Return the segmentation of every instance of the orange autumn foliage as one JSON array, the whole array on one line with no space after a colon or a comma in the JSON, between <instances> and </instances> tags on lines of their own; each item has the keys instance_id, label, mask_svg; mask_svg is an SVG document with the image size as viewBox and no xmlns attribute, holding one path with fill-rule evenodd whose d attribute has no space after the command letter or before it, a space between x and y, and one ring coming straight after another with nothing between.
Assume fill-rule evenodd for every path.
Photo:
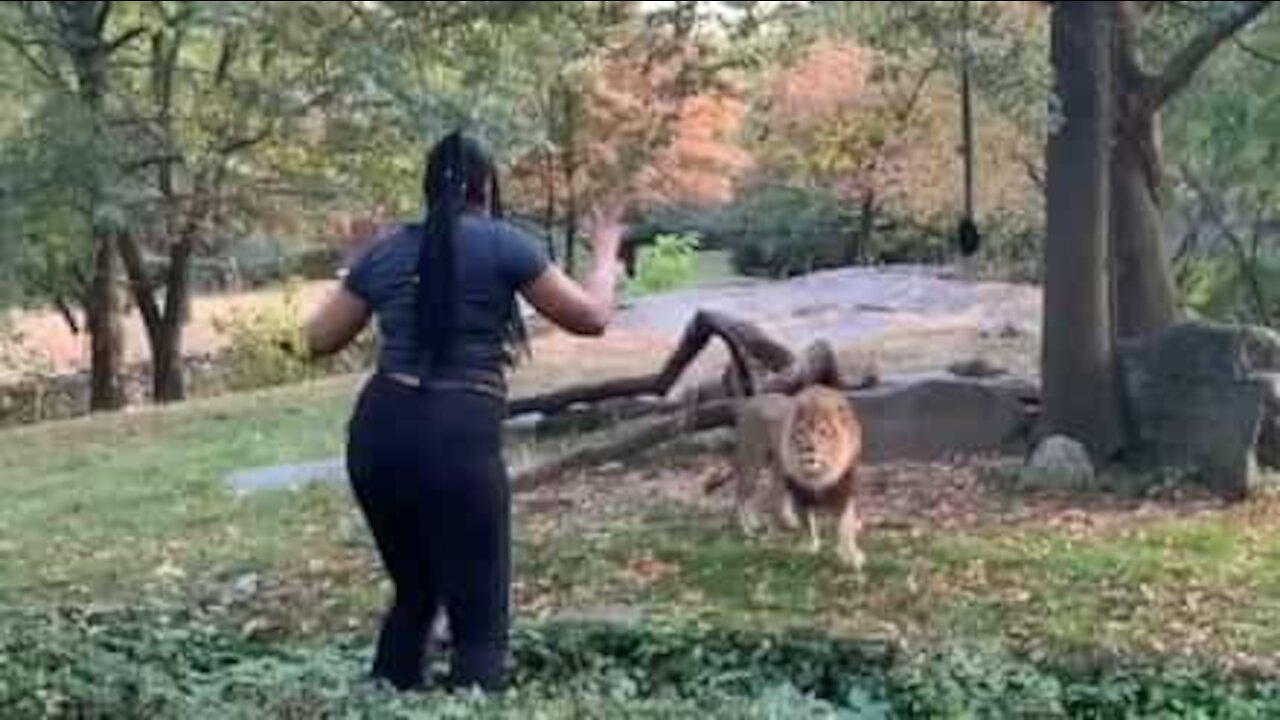
<instances>
[{"instance_id":1,"label":"orange autumn foliage","mask_svg":"<svg viewBox=\"0 0 1280 720\"><path fill-rule=\"evenodd\" d=\"M814 44L791 65L775 72L765 85L761 122L765 130L753 149L763 172L825 187L853 201L870 192L882 208L928 222L955 217L961 210L963 186L959 95L954 70L926 57L908 61L886 58L869 49L846 42L825 41ZM1035 157L1036 138L979 106L976 115L975 166L978 180L975 201L979 215L1033 214L1039 210L1039 191L1027 171L1026 158Z\"/></svg>"}]
</instances>

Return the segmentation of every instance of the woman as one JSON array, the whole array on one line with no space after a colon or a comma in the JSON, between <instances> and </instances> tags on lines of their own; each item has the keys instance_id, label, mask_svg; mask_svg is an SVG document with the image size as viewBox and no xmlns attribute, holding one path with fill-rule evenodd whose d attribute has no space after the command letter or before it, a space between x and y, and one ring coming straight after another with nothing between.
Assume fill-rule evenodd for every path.
<instances>
[{"instance_id":1,"label":"woman","mask_svg":"<svg viewBox=\"0 0 1280 720\"><path fill-rule=\"evenodd\" d=\"M511 346L527 343L515 296L522 295L537 311L566 330L581 335L602 335L612 315L621 227L617 207L597 217L592 238L593 269L581 286L540 255L537 243L501 220L498 182L492 162L476 142L456 132L441 140L429 153L423 189L429 204L425 224L409 224L376 241L353 262L342 284L307 322L307 338L312 355L330 354L346 346L375 315L382 340L376 373L363 389L349 427L347 467L354 492L394 586L395 597L381 627L372 674L402 689L422 687L426 636L438 611L446 608L455 651L449 685L494 690L504 686L509 623L510 505L501 429L506 413L504 371Z\"/></svg>"}]
</instances>

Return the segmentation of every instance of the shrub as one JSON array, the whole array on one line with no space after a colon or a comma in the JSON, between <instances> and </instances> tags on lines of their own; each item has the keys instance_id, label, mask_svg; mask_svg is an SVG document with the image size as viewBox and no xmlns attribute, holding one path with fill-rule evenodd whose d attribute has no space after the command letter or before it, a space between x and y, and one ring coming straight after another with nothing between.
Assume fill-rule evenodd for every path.
<instances>
[{"instance_id":1,"label":"shrub","mask_svg":"<svg viewBox=\"0 0 1280 720\"><path fill-rule=\"evenodd\" d=\"M1252 293L1254 280L1244 273L1235 259L1225 258L1200 257L1188 260L1178 269L1178 280L1187 306L1197 315L1218 321L1256 323L1260 321L1256 300ZM1280 317L1280 294L1274 289L1280 287L1280 259L1261 259L1252 270L1264 296L1268 318L1274 322Z\"/></svg>"},{"instance_id":2,"label":"shrub","mask_svg":"<svg viewBox=\"0 0 1280 720\"><path fill-rule=\"evenodd\" d=\"M512 691L496 697L399 696L363 679L369 651L335 646L287 649L249 642L177 613L133 611L110 613L65 610L11 613L0 619L0 716L6 719L92 717L212 718L367 717L406 718L780 718L950 718L1193 717L1266 718L1280 713L1280 681L1236 678L1205 669L1167 664L1036 664L989 647L947 647L921 654L898 653L886 646L831 638L815 633L742 631L686 624L627 627L552 622L519 627L512 640L517 673Z\"/></svg>"},{"instance_id":3,"label":"shrub","mask_svg":"<svg viewBox=\"0 0 1280 720\"><path fill-rule=\"evenodd\" d=\"M784 277L840 265L847 255L846 245L856 228L857 215L832 194L819 189L777 184L758 184L745 189L739 199L718 214L719 231L731 251L735 270L743 274Z\"/></svg>"},{"instance_id":4,"label":"shrub","mask_svg":"<svg viewBox=\"0 0 1280 720\"><path fill-rule=\"evenodd\" d=\"M635 295L667 291L688 285L695 281L697 276L697 254L700 246L699 239L692 235L663 234L656 237L652 244L638 248L635 275L628 284L628 292Z\"/></svg>"},{"instance_id":5,"label":"shrub","mask_svg":"<svg viewBox=\"0 0 1280 720\"><path fill-rule=\"evenodd\" d=\"M236 311L214 321L214 329L228 337L229 386L234 392L296 383L339 372L354 371L367 365L373 355L373 332L367 330L347 349L338 355L318 362L311 362L289 349L303 347L303 316L298 303L298 282L292 279L284 284L282 300L246 311Z\"/></svg>"}]
</instances>

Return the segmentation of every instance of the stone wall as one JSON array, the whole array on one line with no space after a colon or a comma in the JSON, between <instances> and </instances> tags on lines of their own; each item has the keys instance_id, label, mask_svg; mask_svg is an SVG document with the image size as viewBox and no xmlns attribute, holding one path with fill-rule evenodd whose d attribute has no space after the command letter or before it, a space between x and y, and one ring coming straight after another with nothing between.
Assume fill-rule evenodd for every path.
<instances>
[{"instance_id":1,"label":"stone wall","mask_svg":"<svg viewBox=\"0 0 1280 720\"><path fill-rule=\"evenodd\" d=\"M57 420L69 419L89 414L90 378L88 371L57 375L30 375L0 386L0 428ZM214 356L188 357L185 362L188 397L213 396L227 391L230 370L225 357ZM130 406L150 403L152 378L149 364L140 364L128 368L124 375L125 395Z\"/></svg>"}]
</instances>

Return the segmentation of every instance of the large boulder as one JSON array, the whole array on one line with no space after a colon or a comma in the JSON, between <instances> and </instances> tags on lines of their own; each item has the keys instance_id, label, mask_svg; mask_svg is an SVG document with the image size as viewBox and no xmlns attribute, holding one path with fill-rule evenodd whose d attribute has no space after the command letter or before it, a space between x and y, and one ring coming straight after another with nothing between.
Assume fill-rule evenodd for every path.
<instances>
[{"instance_id":1,"label":"large boulder","mask_svg":"<svg viewBox=\"0 0 1280 720\"><path fill-rule=\"evenodd\" d=\"M1092 487L1095 477L1094 467L1087 450L1079 441L1061 435L1047 437L1037 445L1031 457L1020 473L1020 480L1025 486L1049 489L1083 490Z\"/></svg>"},{"instance_id":2,"label":"large boulder","mask_svg":"<svg viewBox=\"0 0 1280 720\"><path fill-rule=\"evenodd\" d=\"M1025 452L1033 417L1029 400L1037 395L1036 389L1025 381L964 379L938 375L906 382L890 382L874 388L849 394L864 427L864 461L871 463L900 460L931 461L966 455Z\"/></svg>"},{"instance_id":3,"label":"large boulder","mask_svg":"<svg viewBox=\"0 0 1280 720\"><path fill-rule=\"evenodd\" d=\"M1185 323L1139 341L1121 342L1119 352L1129 427L1135 459L1145 465L1188 472L1225 499L1245 499L1260 483L1259 461L1276 463L1277 390L1273 373L1280 372L1280 335L1266 329L1203 323Z\"/></svg>"}]
</instances>

